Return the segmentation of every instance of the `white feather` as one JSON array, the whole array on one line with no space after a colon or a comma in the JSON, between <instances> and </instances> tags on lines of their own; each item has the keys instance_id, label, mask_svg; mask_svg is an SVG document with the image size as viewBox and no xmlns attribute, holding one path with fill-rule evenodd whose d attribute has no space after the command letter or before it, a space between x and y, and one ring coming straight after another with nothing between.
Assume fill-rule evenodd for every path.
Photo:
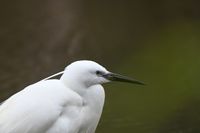
<instances>
[{"instance_id":1,"label":"white feather","mask_svg":"<svg viewBox=\"0 0 200 133\"><path fill-rule=\"evenodd\" d=\"M86 87L85 81L97 75L91 75L91 70L101 69L107 72L104 68L97 64L92 62L86 62L90 65L83 63L80 62L72 66L79 68L80 70L71 69L71 67L65 70L64 75L59 79L54 79L46 80L64 72L58 73L47 78L41 81L31 85L25 88L21 91L12 96L7 100L0 106L0 133L94 133L101 115L103 107L105 94L102 86L97 82L102 82L102 79L96 79L97 81L92 81L91 85ZM79 81L75 78L79 78L83 81ZM84 76L83 73L86 73L85 77L81 78ZM69 75L73 73L75 75Z\"/></svg>"}]
</instances>

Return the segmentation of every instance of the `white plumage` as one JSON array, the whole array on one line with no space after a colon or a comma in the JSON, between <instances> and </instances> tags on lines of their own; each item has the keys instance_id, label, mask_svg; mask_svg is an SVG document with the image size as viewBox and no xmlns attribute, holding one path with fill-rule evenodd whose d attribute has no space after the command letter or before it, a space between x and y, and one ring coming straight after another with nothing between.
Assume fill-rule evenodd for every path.
<instances>
[{"instance_id":1,"label":"white plumage","mask_svg":"<svg viewBox=\"0 0 200 133\"><path fill-rule=\"evenodd\" d=\"M94 133L100 118L104 104L104 100L105 96L103 87L100 84L108 82L111 80L122 79L127 82L141 83L137 81L129 79L123 79L126 77L113 76L114 74L109 72L103 67L96 63L92 61L78 61L71 64L65 69L64 73L60 79L55 79L43 80L29 86L12 96L3 103L0 107L0 133Z\"/></svg>"}]
</instances>

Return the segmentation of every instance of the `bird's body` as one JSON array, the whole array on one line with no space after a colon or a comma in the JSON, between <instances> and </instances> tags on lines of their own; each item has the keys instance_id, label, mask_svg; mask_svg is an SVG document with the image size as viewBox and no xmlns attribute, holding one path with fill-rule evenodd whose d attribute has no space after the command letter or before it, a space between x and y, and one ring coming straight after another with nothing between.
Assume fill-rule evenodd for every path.
<instances>
[{"instance_id":1,"label":"bird's body","mask_svg":"<svg viewBox=\"0 0 200 133\"><path fill-rule=\"evenodd\" d=\"M99 84L104 83L109 81L96 72L100 71L104 73L109 73L106 69L96 63L89 61L81 61L77 63L73 63L67 67L62 76L61 79L57 79L43 80L29 86L12 96L7 100L0 106L0 133L94 133L100 118L104 104L104 100L105 96L103 87ZM82 75L87 74L86 77ZM90 69L94 67L96 69Z\"/></svg>"},{"instance_id":2,"label":"bird's body","mask_svg":"<svg viewBox=\"0 0 200 133\"><path fill-rule=\"evenodd\" d=\"M91 133L95 132L95 130L101 114L104 102L104 92L103 88L99 85L91 88L85 92L84 96L81 96L75 92L68 88L59 80L48 80L46 81L41 81L27 87L23 90L10 98L6 102L0 109L0 133ZM87 97L86 99L82 97ZM76 126L76 128L73 127Z\"/></svg>"}]
</instances>

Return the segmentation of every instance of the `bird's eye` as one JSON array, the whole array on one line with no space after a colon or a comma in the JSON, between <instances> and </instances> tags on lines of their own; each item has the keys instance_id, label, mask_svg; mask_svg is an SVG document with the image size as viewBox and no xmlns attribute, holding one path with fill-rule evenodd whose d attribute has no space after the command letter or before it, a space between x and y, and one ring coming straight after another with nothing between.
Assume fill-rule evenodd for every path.
<instances>
[{"instance_id":1,"label":"bird's eye","mask_svg":"<svg viewBox=\"0 0 200 133\"><path fill-rule=\"evenodd\" d=\"M97 76L102 75L102 72L98 70L96 71L96 75L99 75Z\"/></svg>"}]
</instances>

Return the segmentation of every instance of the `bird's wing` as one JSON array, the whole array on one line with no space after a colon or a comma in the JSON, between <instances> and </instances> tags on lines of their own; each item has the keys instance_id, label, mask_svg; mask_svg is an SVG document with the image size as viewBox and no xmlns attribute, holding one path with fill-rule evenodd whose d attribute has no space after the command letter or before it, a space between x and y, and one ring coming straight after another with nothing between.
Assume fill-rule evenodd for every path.
<instances>
[{"instance_id":1,"label":"bird's wing","mask_svg":"<svg viewBox=\"0 0 200 133\"><path fill-rule=\"evenodd\" d=\"M73 93L72 93L61 84L59 80L51 80L47 81L42 81L27 87L23 90L14 95L4 102L0 107L0 133L51 133L47 131L56 123L62 113L63 109L63 105L69 105L67 106L76 105L76 103L71 102L70 98L71 99L73 100ZM67 125L65 125L65 128L67 128Z\"/></svg>"}]
</instances>

